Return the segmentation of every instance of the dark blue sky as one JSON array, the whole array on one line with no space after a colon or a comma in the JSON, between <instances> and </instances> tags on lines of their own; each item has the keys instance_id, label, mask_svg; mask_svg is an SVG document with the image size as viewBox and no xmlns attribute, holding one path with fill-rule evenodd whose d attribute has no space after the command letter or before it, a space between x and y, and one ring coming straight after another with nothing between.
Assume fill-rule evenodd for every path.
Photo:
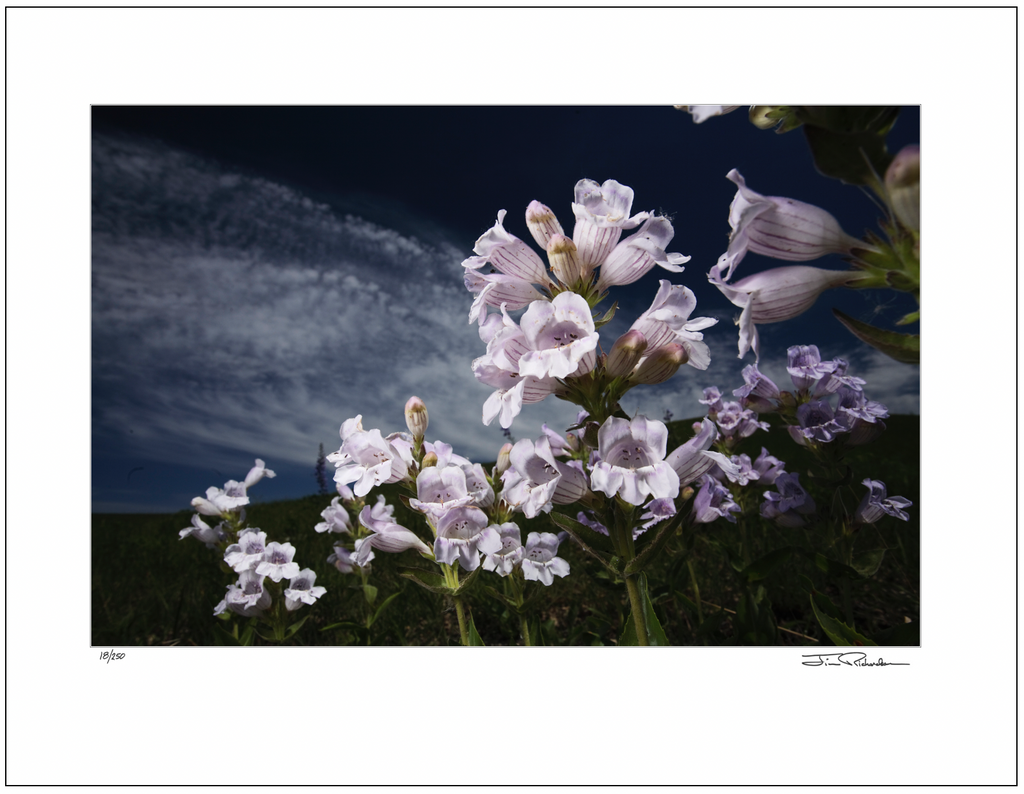
<instances>
[{"instance_id":1,"label":"dark blue sky","mask_svg":"<svg viewBox=\"0 0 1024 794\"><path fill-rule=\"evenodd\" d=\"M580 178L614 179L635 189L634 212L651 209L672 218L676 234L669 249L692 257L681 275L658 270L613 294L621 308L608 333L611 340L648 307L661 278L684 284L697 295L697 315L720 318L705 334L714 360L706 374L686 367L666 384L630 391L623 407L659 417L668 409L678 418L703 412L696 399L704 385L731 389L742 383L736 352L735 308L706 280L707 272L727 246L729 205L736 190L724 175L736 167L755 191L794 198L826 208L856 237L875 227L881 212L863 190L817 175L801 129L782 135L754 128L741 111L695 125L689 115L671 107L363 107L93 107L93 504L96 511L161 511L186 508L191 497L243 475L258 455L280 476L253 489L253 500L287 498L315 491L313 467L319 442L334 451L340 422L358 413L385 433L404 428L401 405L414 392L428 402L434 434L474 460L492 460L503 440L497 424L484 428L479 411L490 390L472 381L469 362L485 350L464 318L471 300L461 285L461 261L503 208L507 230L529 241L522 212L533 198L548 204L571 230L573 187ZM887 325L914 306L912 299L888 293L832 291L799 320L762 328L762 369L781 375L788 345L817 343L825 356L847 356L869 382L869 395L898 411L917 411L918 382L913 368L891 365L848 335L830 315L833 305L860 319ZM541 420L565 428L572 406L550 399L520 415L512 429L517 438L537 435ZM889 140L892 151L920 140L918 108L904 108ZM741 265L743 275L783 264L750 254ZM841 270L841 259L828 256L812 264Z\"/></svg>"}]
</instances>

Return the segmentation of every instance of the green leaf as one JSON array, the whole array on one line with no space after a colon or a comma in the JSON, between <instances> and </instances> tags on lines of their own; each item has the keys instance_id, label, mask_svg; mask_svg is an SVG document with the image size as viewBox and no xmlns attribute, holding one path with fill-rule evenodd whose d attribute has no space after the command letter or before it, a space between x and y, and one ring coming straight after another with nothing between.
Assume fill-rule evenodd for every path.
<instances>
[{"instance_id":1,"label":"green leaf","mask_svg":"<svg viewBox=\"0 0 1024 794\"><path fill-rule=\"evenodd\" d=\"M827 574L829 578L833 579L840 578L845 578L853 580L858 580L864 577L854 568L838 561L827 557L824 554L805 552L806 556L810 558L821 571Z\"/></svg>"},{"instance_id":2,"label":"green leaf","mask_svg":"<svg viewBox=\"0 0 1024 794\"><path fill-rule=\"evenodd\" d=\"M618 307L618 303L616 300L605 314L600 317L594 319L595 328L598 329L609 322L613 318Z\"/></svg>"},{"instance_id":3,"label":"green leaf","mask_svg":"<svg viewBox=\"0 0 1024 794\"><path fill-rule=\"evenodd\" d=\"M857 632L838 617L838 611L827 596L820 593L810 595L812 608L820 626L834 643L838 646L875 646L875 643Z\"/></svg>"},{"instance_id":4,"label":"green leaf","mask_svg":"<svg viewBox=\"0 0 1024 794\"><path fill-rule=\"evenodd\" d=\"M479 566L470 573L470 574L460 581L458 587L455 591L456 594L462 594L466 593L476 580L483 568L482 566Z\"/></svg>"},{"instance_id":5,"label":"green leaf","mask_svg":"<svg viewBox=\"0 0 1024 794\"><path fill-rule=\"evenodd\" d=\"M702 640L708 637L720 628L721 624L728 614L722 610L716 610L706 617L697 628L696 633L696 638Z\"/></svg>"},{"instance_id":6,"label":"green leaf","mask_svg":"<svg viewBox=\"0 0 1024 794\"><path fill-rule=\"evenodd\" d=\"M793 547L788 546L773 551L753 562L740 573L749 582L754 582L765 578L779 565L788 560L793 551Z\"/></svg>"},{"instance_id":7,"label":"green leaf","mask_svg":"<svg viewBox=\"0 0 1024 794\"><path fill-rule=\"evenodd\" d=\"M877 549L858 554L852 561L852 567L864 578L869 578L875 575L881 566L885 553L885 549Z\"/></svg>"},{"instance_id":8,"label":"green leaf","mask_svg":"<svg viewBox=\"0 0 1024 794\"><path fill-rule=\"evenodd\" d=\"M574 518L559 512L553 511L549 515L550 520L558 527L569 533L583 548L586 552L597 559L608 569L615 572L597 549L609 554L614 553L610 538L594 531Z\"/></svg>"},{"instance_id":9,"label":"green leaf","mask_svg":"<svg viewBox=\"0 0 1024 794\"><path fill-rule=\"evenodd\" d=\"M325 632L331 630L339 628L345 628L360 631L365 630L365 627L360 624L350 621L342 621L340 622L333 623L320 629L321 632Z\"/></svg>"},{"instance_id":10,"label":"green leaf","mask_svg":"<svg viewBox=\"0 0 1024 794\"><path fill-rule=\"evenodd\" d=\"M442 594L451 594L451 590L446 583L444 577L439 574L419 568L399 568L400 575L435 593Z\"/></svg>"},{"instance_id":11,"label":"green leaf","mask_svg":"<svg viewBox=\"0 0 1024 794\"><path fill-rule=\"evenodd\" d=\"M883 136L890 131L899 113L899 106L830 106L797 106L792 110L803 122L833 133L848 135L867 133Z\"/></svg>"},{"instance_id":12,"label":"green leaf","mask_svg":"<svg viewBox=\"0 0 1024 794\"><path fill-rule=\"evenodd\" d=\"M852 318L837 309L833 308L833 313L839 320L854 336L897 361L904 363L918 364L920 360L920 336L904 334L877 328Z\"/></svg>"},{"instance_id":13,"label":"green leaf","mask_svg":"<svg viewBox=\"0 0 1024 794\"><path fill-rule=\"evenodd\" d=\"M401 591L394 593L388 597L380 604L371 617L368 622L368 627L374 623L386 607L396 598L401 595Z\"/></svg>"},{"instance_id":14,"label":"green leaf","mask_svg":"<svg viewBox=\"0 0 1024 794\"><path fill-rule=\"evenodd\" d=\"M909 313L895 322L896 325L906 325L920 321L920 310Z\"/></svg>"},{"instance_id":15,"label":"green leaf","mask_svg":"<svg viewBox=\"0 0 1024 794\"><path fill-rule=\"evenodd\" d=\"M891 288L898 291L917 293L920 289L920 284L917 278L898 270L888 270L885 274L885 281Z\"/></svg>"},{"instance_id":16,"label":"green leaf","mask_svg":"<svg viewBox=\"0 0 1024 794\"><path fill-rule=\"evenodd\" d=\"M375 586L368 584L364 584L362 588L368 605L372 606L376 598L378 590Z\"/></svg>"},{"instance_id":17,"label":"green leaf","mask_svg":"<svg viewBox=\"0 0 1024 794\"><path fill-rule=\"evenodd\" d=\"M637 584L646 618L648 633L648 644L652 646L669 646L670 644L658 620L648 595L646 574L641 573L637 578ZM618 645L638 646L634 616L631 611L619 640Z\"/></svg>"},{"instance_id":18,"label":"green leaf","mask_svg":"<svg viewBox=\"0 0 1024 794\"><path fill-rule=\"evenodd\" d=\"M485 644L478 633L471 615L469 617L469 646L484 646Z\"/></svg>"},{"instance_id":19,"label":"green leaf","mask_svg":"<svg viewBox=\"0 0 1024 794\"><path fill-rule=\"evenodd\" d=\"M287 639L294 635L299 630L309 617L309 613L305 616L288 626L285 632L284 638Z\"/></svg>"},{"instance_id":20,"label":"green leaf","mask_svg":"<svg viewBox=\"0 0 1024 794\"><path fill-rule=\"evenodd\" d=\"M639 538L643 542L648 535L652 536L643 543L638 543L639 548L634 559L625 566L624 573L628 575L641 571L646 564L650 560L662 550L667 542L675 533L681 524L685 514L680 514L662 523L662 524L654 533L647 532Z\"/></svg>"}]
</instances>

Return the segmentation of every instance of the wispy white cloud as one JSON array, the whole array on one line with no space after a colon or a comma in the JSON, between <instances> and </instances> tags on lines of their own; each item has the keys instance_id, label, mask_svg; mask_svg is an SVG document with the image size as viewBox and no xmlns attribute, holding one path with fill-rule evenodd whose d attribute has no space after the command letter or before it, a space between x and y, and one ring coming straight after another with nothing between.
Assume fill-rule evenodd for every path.
<instances>
[{"instance_id":1,"label":"wispy white cloud","mask_svg":"<svg viewBox=\"0 0 1024 794\"><path fill-rule=\"evenodd\" d=\"M94 445L112 444L130 455L231 470L248 457L311 466L319 442L336 449L338 426L347 418L361 413L365 425L387 432L404 429L403 403L414 393L426 401L431 415L430 438L443 438L472 459L493 460L503 440L500 428L481 424L481 409L490 390L473 379L470 362L484 351L475 326L466 322L471 297L464 288L460 263L469 250L444 239L441 231L430 244L354 216L343 216L290 188L146 141L117 141L101 137L94 140L93 294ZM574 407L552 401L525 409L513 430L526 436L538 433L542 421L566 425L576 416Z\"/></svg>"}]
</instances>

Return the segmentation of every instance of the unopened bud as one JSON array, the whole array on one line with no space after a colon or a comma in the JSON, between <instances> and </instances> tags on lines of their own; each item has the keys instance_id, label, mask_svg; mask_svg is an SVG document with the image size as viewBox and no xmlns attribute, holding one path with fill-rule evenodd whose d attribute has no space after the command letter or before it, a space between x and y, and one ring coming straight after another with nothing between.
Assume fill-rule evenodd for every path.
<instances>
[{"instance_id":1,"label":"unopened bud","mask_svg":"<svg viewBox=\"0 0 1024 794\"><path fill-rule=\"evenodd\" d=\"M676 373L680 366L688 361L689 357L685 347L678 343L671 343L657 349L640 363L630 377L631 381L647 384L658 384L666 381Z\"/></svg>"},{"instance_id":2,"label":"unopened bud","mask_svg":"<svg viewBox=\"0 0 1024 794\"><path fill-rule=\"evenodd\" d=\"M512 447L512 443L505 443L500 449L494 471L494 476L496 479L501 477L502 474L509 469L511 464L510 459L510 454Z\"/></svg>"},{"instance_id":3,"label":"unopened bud","mask_svg":"<svg viewBox=\"0 0 1024 794\"><path fill-rule=\"evenodd\" d=\"M605 364L605 371L614 377L619 377L627 375L631 372L640 360L648 345L646 338L640 331L633 329L624 334L617 339L607 357Z\"/></svg>"},{"instance_id":4,"label":"unopened bud","mask_svg":"<svg viewBox=\"0 0 1024 794\"><path fill-rule=\"evenodd\" d=\"M582 273L575 243L570 239L561 234L556 234L551 236L547 246L548 257L552 271L561 283L566 286L571 286L580 280Z\"/></svg>"},{"instance_id":5,"label":"unopened bud","mask_svg":"<svg viewBox=\"0 0 1024 794\"><path fill-rule=\"evenodd\" d=\"M534 239L542 249L547 250L549 242L554 235L563 235L563 230L552 210L534 199L529 205L526 211L526 219L527 225Z\"/></svg>"},{"instance_id":6,"label":"unopened bud","mask_svg":"<svg viewBox=\"0 0 1024 794\"><path fill-rule=\"evenodd\" d=\"M420 398L413 396L408 401L405 406L405 417L408 429L412 435L416 438L422 439L428 426L428 413L425 404Z\"/></svg>"},{"instance_id":7,"label":"unopened bud","mask_svg":"<svg viewBox=\"0 0 1024 794\"><path fill-rule=\"evenodd\" d=\"M435 452L427 452L424 456L420 466L421 471L427 468L434 467L437 465L438 457Z\"/></svg>"},{"instance_id":8,"label":"unopened bud","mask_svg":"<svg viewBox=\"0 0 1024 794\"><path fill-rule=\"evenodd\" d=\"M886 171L885 181L894 213L902 224L913 231L919 231L920 225L920 150L918 145L908 145L898 153Z\"/></svg>"}]
</instances>

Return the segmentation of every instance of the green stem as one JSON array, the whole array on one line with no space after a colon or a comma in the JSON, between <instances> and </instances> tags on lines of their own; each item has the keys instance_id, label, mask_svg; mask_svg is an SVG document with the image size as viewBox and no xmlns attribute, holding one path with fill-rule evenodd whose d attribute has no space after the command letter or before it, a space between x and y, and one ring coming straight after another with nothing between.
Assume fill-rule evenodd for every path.
<instances>
[{"instance_id":1,"label":"green stem","mask_svg":"<svg viewBox=\"0 0 1024 794\"><path fill-rule=\"evenodd\" d=\"M524 646L531 647L532 645L530 638L530 632L527 619L525 615L520 615L520 620L522 636L523 636Z\"/></svg>"},{"instance_id":2,"label":"green stem","mask_svg":"<svg viewBox=\"0 0 1024 794\"><path fill-rule=\"evenodd\" d=\"M461 598L455 596L454 598L459 625L462 646L469 646L469 633L463 604Z\"/></svg>"},{"instance_id":3,"label":"green stem","mask_svg":"<svg viewBox=\"0 0 1024 794\"><path fill-rule=\"evenodd\" d=\"M698 620L703 623L702 606L700 592L693 565L692 560L687 560L687 566L691 577L691 581L695 598Z\"/></svg>"},{"instance_id":4,"label":"green stem","mask_svg":"<svg viewBox=\"0 0 1024 794\"><path fill-rule=\"evenodd\" d=\"M642 646L649 646L648 633L648 628L646 618L646 613L635 575L626 575L625 580L631 604L638 644Z\"/></svg>"}]
</instances>

